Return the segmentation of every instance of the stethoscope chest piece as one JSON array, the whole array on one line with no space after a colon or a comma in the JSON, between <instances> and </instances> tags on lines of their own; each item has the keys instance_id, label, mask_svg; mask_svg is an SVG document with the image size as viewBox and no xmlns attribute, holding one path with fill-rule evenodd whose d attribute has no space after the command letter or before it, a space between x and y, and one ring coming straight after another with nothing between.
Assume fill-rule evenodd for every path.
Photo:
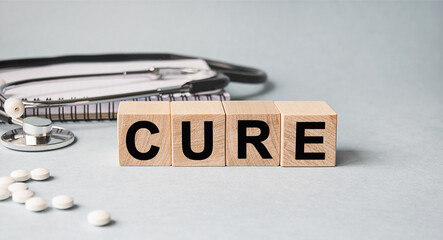
<instances>
[{"instance_id":1,"label":"stethoscope chest piece","mask_svg":"<svg viewBox=\"0 0 443 240\"><path fill-rule=\"evenodd\" d=\"M40 151L46 151L58 149L69 145L74 142L75 138L73 133L71 131L61 128L52 126L52 121L46 118L34 117L28 117L23 119L23 127L6 132L1 137L1 143L6 147L14 150L31 152Z\"/></svg>"}]
</instances>

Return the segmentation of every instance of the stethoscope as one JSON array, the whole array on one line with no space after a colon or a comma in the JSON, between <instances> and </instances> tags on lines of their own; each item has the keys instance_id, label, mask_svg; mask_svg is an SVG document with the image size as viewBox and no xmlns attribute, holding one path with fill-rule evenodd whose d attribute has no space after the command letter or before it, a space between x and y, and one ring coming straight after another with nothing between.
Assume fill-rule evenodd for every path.
<instances>
[{"instance_id":1,"label":"stethoscope","mask_svg":"<svg viewBox=\"0 0 443 240\"><path fill-rule=\"evenodd\" d=\"M8 131L1 136L0 141L5 147L15 150L32 152L37 151L47 151L62 148L73 143L75 139L73 132L53 125L50 119L36 116L22 118L26 108L56 107L67 107L79 105L129 100L136 98L178 93L196 93L223 89L230 81L244 83L264 83L267 79L266 73L258 69L205 59L172 54L107 54L105 55L81 55L44 58L25 59L0 61L0 70L41 66L70 63L118 62L130 61L161 60L201 59L206 61L210 69L184 68L156 68L152 67L137 71L115 72L92 74L69 75L27 79L7 83L0 81L0 106L2 102L4 107L0 107L0 120L6 123L19 125L21 128ZM23 100L11 97L7 97L6 92L9 88L38 82L59 80L75 78L86 78L95 77L139 75L142 74L150 74L160 80L167 76L173 75L179 77L185 75L199 74L200 79L192 80L180 85L134 92L77 99L53 100Z\"/></svg>"}]
</instances>

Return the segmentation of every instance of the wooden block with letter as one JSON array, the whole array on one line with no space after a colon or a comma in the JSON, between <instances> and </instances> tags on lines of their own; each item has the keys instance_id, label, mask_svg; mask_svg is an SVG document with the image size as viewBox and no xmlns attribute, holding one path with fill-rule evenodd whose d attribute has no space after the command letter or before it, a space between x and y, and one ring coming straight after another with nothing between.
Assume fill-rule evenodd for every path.
<instances>
[{"instance_id":1,"label":"wooden block with letter","mask_svg":"<svg viewBox=\"0 0 443 240\"><path fill-rule=\"evenodd\" d=\"M121 102L119 106L118 117L118 131L119 161L121 166L171 166L171 161L170 112L170 102Z\"/></svg>"},{"instance_id":2,"label":"wooden block with letter","mask_svg":"<svg viewBox=\"0 0 443 240\"><path fill-rule=\"evenodd\" d=\"M171 102L172 140L172 153L173 157L172 166L225 166L225 114L222 103L219 101L179 102Z\"/></svg>"},{"instance_id":3,"label":"wooden block with letter","mask_svg":"<svg viewBox=\"0 0 443 240\"><path fill-rule=\"evenodd\" d=\"M329 106L326 102L320 101L277 101L275 104L281 112L282 123L281 146L281 166L336 166L336 145L337 123L337 115Z\"/></svg>"},{"instance_id":4,"label":"wooden block with letter","mask_svg":"<svg viewBox=\"0 0 443 240\"><path fill-rule=\"evenodd\" d=\"M227 101L223 103L226 114L226 162L227 166L278 166L280 161L280 113L275 105L272 101Z\"/></svg>"}]
</instances>

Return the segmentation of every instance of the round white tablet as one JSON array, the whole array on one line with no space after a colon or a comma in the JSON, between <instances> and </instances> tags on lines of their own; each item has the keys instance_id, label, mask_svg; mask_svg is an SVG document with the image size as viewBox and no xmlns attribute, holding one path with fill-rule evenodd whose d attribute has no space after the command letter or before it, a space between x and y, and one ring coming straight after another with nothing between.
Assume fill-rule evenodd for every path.
<instances>
[{"instance_id":1,"label":"round white tablet","mask_svg":"<svg viewBox=\"0 0 443 240\"><path fill-rule=\"evenodd\" d=\"M28 185L25 183L19 182L15 182L17 183L14 183L8 186L8 190L12 193L16 192L17 191L24 190L28 190Z\"/></svg>"},{"instance_id":2,"label":"round white tablet","mask_svg":"<svg viewBox=\"0 0 443 240\"><path fill-rule=\"evenodd\" d=\"M49 178L50 174L49 170L44 168L35 168L37 169L33 169L30 173L33 180L44 180Z\"/></svg>"},{"instance_id":3,"label":"round white tablet","mask_svg":"<svg viewBox=\"0 0 443 240\"><path fill-rule=\"evenodd\" d=\"M20 203L24 203L30 198L34 196L34 193L32 191L28 190L19 190L21 191L14 192L12 195L12 196L13 201Z\"/></svg>"},{"instance_id":4,"label":"round white tablet","mask_svg":"<svg viewBox=\"0 0 443 240\"><path fill-rule=\"evenodd\" d=\"M110 213L106 211L102 210L94 210L88 214L88 222L93 225L98 226L103 226L109 223L111 219Z\"/></svg>"},{"instance_id":5,"label":"round white tablet","mask_svg":"<svg viewBox=\"0 0 443 240\"><path fill-rule=\"evenodd\" d=\"M46 200L40 197L33 197L26 200L25 205L26 209L27 209L31 211L41 211L47 208L47 204Z\"/></svg>"},{"instance_id":6,"label":"round white tablet","mask_svg":"<svg viewBox=\"0 0 443 240\"><path fill-rule=\"evenodd\" d=\"M9 190L3 187L0 187L0 200L4 200L10 197L11 194L9 193L11 192L7 191Z\"/></svg>"},{"instance_id":7,"label":"round white tablet","mask_svg":"<svg viewBox=\"0 0 443 240\"><path fill-rule=\"evenodd\" d=\"M29 171L21 169L20 170L16 170L10 173L10 176L16 180L14 181L26 181L30 178L30 174Z\"/></svg>"},{"instance_id":8,"label":"round white tablet","mask_svg":"<svg viewBox=\"0 0 443 240\"><path fill-rule=\"evenodd\" d=\"M57 209L67 209L73 207L74 203L74 199L72 197L65 195L61 195L54 197L52 200L52 206Z\"/></svg>"},{"instance_id":9,"label":"round white tablet","mask_svg":"<svg viewBox=\"0 0 443 240\"><path fill-rule=\"evenodd\" d=\"M3 177L0 177L0 187L3 186L3 187L7 187L11 184L15 182L15 179L11 177L7 176Z\"/></svg>"}]
</instances>

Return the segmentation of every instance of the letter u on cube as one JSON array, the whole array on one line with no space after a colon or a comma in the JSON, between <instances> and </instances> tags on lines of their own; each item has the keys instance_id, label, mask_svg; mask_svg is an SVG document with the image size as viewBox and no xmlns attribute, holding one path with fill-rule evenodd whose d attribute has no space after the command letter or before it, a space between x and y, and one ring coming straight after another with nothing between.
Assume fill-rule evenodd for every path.
<instances>
[{"instance_id":1,"label":"letter u on cube","mask_svg":"<svg viewBox=\"0 0 443 240\"><path fill-rule=\"evenodd\" d=\"M180 102L120 102L118 117L118 130L119 162L121 166L302 166L336 166L336 148L337 114L323 101L204 101Z\"/></svg>"}]
</instances>

